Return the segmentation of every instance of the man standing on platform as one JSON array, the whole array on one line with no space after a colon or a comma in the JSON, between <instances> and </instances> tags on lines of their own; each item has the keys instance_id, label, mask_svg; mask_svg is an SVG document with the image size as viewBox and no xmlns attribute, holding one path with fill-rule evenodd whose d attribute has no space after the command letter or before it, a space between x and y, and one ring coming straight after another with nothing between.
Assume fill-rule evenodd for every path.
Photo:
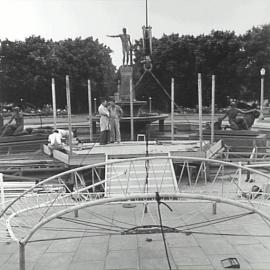
<instances>
[{"instance_id":1,"label":"man standing on platform","mask_svg":"<svg viewBox=\"0 0 270 270\"><path fill-rule=\"evenodd\" d=\"M99 107L98 110L100 117L100 145L104 145L108 143L109 143L110 138L109 131L109 123L110 115L109 111L107 107L107 103L106 99L103 98Z\"/></svg>"},{"instance_id":2,"label":"man standing on platform","mask_svg":"<svg viewBox=\"0 0 270 270\"><path fill-rule=\"evenodd\" d=\"M132 45L130 39L130 35L127 34L126 29L127 28L123 28L123 33L118 35L108 35L108 37L114 37L112 38L120 37L122 44L123 61L123 65L125 65L125 61L127 66L129 63L129 58L131 58L131 47Z\"/></svg>"},{"instance_id":3,"label":"man standing on platform","mask_svg":"<svg viewBox=\"0 0 270 270\"><path fill-rule=\"evenodd\" d=\"M121 139L120 126L120 120L123 114L123 112L122 108L118 105L117 106L113 100L111 100L110 103L109 107L110 117L110 142L113 143L116 141L118 142L116 143L120 143Z\"/></svg>"}]
</instances>

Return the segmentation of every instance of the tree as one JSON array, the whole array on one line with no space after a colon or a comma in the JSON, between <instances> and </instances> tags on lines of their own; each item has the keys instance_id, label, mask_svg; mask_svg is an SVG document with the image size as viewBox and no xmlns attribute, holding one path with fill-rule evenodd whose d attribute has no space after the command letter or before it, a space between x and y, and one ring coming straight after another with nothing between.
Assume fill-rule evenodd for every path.
<instances>
[{"instance_id":1,"label":"tree","mask_svg":"<svg viewBox=\"0 0 270 270\"><path fill-rule=\"evenodd\" d=\"M159 79L170 94L170 79L175 77L175 100L178 105L194 107L197 103L197 74L202 72L203 84L203 105L210 105L211 93L211 75L216 75L216 103L220 106L226 106L228 96L239 99L251 99L258 98L259 94L259 69L263 67L270 71L270 24L251 29L243 36L236 35L234 31L213 31L208 35L199 35L196 37L189 35L178 36L178 34L164 35L159 39L153 39L153 53L152 57L153 67L153 72ZM155 96L157 106L161 109L168 107L169 100L162 94L154 81L149 77L142 81L138 87L138 94L142 96ZM135 55L135 82L144 72L141 62L143 58L142 53L142 42L139 40L135 42L136 46ZM270 84L267 76L265 79L266 87Z\"/></svg>"},{"instance_id":2,"label":"tree","mask_svg":"<svg viewBox=\"0 0 270 270\"><path fill-rule=\"evenodd\" d=\"M1 54L2 58L2 72L0 80L2 94L1 99L18 103L19 99L23 99L38 106L51 102L51 78L53 73L56 80L57 106L62 108L66 105L65 82L65 75L70 75L72 99L72 106L73 110L79 112L86 111L88 106L87 97L87 79L91 79L93 83L93 95L97 97L107 95L113 92L114 84L115 68L112 63L110 55L111 51L108 47L102 44L90 37L85 39L77 38L75 40L69 39L63 41L55 42L51 40L46 40L40 37L31 36L23 41L18 41L12 42L8 40L3 41Z\"/></svg>"}]
</instances>

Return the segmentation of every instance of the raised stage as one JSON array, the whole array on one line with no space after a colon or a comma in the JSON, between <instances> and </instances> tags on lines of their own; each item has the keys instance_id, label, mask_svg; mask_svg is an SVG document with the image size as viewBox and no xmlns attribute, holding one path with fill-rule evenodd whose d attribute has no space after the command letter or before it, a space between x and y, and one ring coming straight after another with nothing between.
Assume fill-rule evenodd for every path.
<instances>
[{"instance_id":1,"label":"raised stage","mask_svg":"<svg viewBox=\"0 0 270 270\"><path fill-rule=\"evenodd\" d=\"M146 141L139 141L133 142L124 142L105 145L101 145L98 143L86 143L79 146L73 146L71 155L69 146L64 146L64 151L53 150L53 156L54 158L71 166L80 166L104 162L108 159L123 158L133 158L146 156ZM148 152L149 156L184 156L195 157L212 158L222 147L222 142L220 141L211 146L209 141L204 141L202 151L200 149L200 142L196 140L188 140L184 141L150 141L148 144ZM43 148L46 154L49 154L48 148L45 144Z\"/></svg>"}]
</instances>

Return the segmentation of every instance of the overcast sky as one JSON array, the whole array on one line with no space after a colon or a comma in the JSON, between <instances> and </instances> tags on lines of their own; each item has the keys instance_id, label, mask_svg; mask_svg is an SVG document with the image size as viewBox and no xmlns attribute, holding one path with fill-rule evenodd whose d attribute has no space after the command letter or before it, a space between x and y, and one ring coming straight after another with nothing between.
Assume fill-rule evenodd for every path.
<instances>
[{"instance_id":1,"label":"overcast sky","mask_svg":"<svg viewBox=\"0 0 270 270\"><path fill-rule=\"evenodd\" d=\"M107 34L120 34L122 28L126 27L133 40L141 37L141 28L145 23L145 0L0 0L1 13L0 18L0 39L21 40L31 35L39 35L47 39L57 40L81 36L83 38L92 36L108 46L114 51L112 54L113 63L118 66L121 64L121 45L120 40L106 37ZM203 33L209 33L212 29L219 30L233 30L239 34L244 33L253 26L257 26L270 22L270 0L148 0L149 12L149 23L153 28L153 35L156 37L161 37L163 33L169 34L173 33L197 35Z\"/></svg>"}]
</instances>

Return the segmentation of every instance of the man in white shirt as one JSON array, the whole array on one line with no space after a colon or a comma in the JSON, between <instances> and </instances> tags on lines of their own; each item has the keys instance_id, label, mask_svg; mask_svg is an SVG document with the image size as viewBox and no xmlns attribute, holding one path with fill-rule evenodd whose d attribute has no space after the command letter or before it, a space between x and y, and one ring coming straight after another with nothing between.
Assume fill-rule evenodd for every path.
<instances>
[{"instance_id":1,"label":"man in white shirt","mask_svg":"<svg viewBox=\"0 0 270 270\"><path fill-rule=\"evenodd\" d=\"M60 133L59 134L58 130L53 130L53 133L49 135L48 140L48 148L49 148L51 153L50 154L51 157L53 153L53 150L58 150L63 148L62 141L62 137Z\"/></svg>"},{"instance_id":2,"label":"man in white shirt","mask_svg":"<svg viewBox=\"0 0 270 270\"><path fill-rule=\"evenodd\" d=\"M101 104L98 109L98 110L100 117L100 145L103 145L109 143L110 139L109 130L109 123L110 115L109 111L107 107L107 101L104 99L101 100Z\"/></svg>"}]
</instances>

